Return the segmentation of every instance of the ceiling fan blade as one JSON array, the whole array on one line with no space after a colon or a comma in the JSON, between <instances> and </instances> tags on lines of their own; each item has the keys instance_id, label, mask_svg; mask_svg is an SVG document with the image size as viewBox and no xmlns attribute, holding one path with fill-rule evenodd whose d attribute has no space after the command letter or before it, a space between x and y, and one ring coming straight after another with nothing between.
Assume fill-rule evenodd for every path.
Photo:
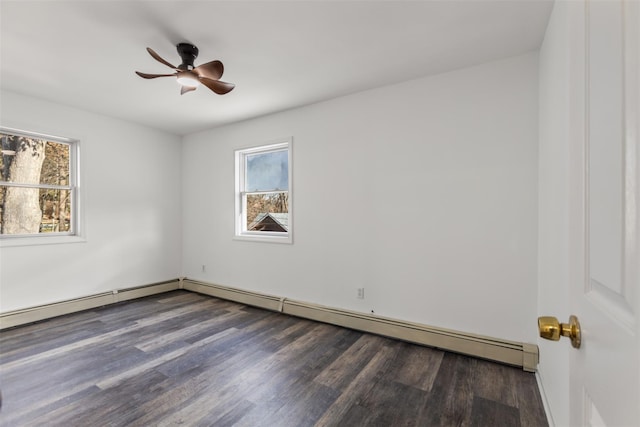
<instances>
[{"instance_id":1,"label":"ceiling fan blade","mask_svg":"<svg viewBox=\"0 0 640 427\"><path fill-rule=\"evenodd\" d=\"M228 83L217 80L210 79L205 77L200 77L199 80L203 84L216 93L222 95L227 93L234 89L235 85L231 83Z\"/></svg>"},{"instance_id":2,"label":"ceiling fan blade","mask_svg":"<svg viewBox=\"0 0 640 427\"><path fill-rule=\"evenodd\" d=\"M151 56L159 62L164 64L173 69L177 70L177 67L168 62L162 58L152 49L148 47L147 46L147 50Z\"/></svg>"},{"instance_id":3,"label":"ceiling fan blade","mask_svg":"<svg viewBox=\"0 0 640 427\"><path fill-rule=\"evenodd\" d=\"M184 86L183 87L182 85L180 94L182 95L188 92L193 91L197 88L196 87Z\"/></svg>"},{"instance_id":4,"label":"ceiling fan blade","mask_svg":"<svg viewBox=\"0 0 640 427\"><path fill-rule=\"evenodd\" d=\"M143 78L147 79L151 79L161 77L168 77L177 75L175 74L151 74L135 71L136 74Z\"/></svg>"},{"instance_id":5,"label":"ceiling fan blade","mask_svg":"<svg viewBox=\"0 0 640 427\"><path fill-rule=\"evenodd\" d=\"M214 80L218 80L222 75L224 71L223 65L220 61L216 60L195 67L193 71L197 73L201 77L208 78Z\"/></svg>"}]
</instances>

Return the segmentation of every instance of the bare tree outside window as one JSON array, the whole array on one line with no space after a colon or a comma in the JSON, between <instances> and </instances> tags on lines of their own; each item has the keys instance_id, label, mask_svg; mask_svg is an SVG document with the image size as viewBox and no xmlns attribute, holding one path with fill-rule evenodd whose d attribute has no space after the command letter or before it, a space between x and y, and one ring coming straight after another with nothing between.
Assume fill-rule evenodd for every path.
<instances>
[{"instance_id":1,"label":"bare tree outside window","mask_svg":"<svg viewBox=\"0 0 640 427\"><path fill-rule=\"evenodd\" d=\"M0 137L1 143L0 170L0 235L29 235L43 233L71 233L73 207L72 206L71 147L70 143L53 141L30 136L1 132Z\"/></svg>"}]
</instances>

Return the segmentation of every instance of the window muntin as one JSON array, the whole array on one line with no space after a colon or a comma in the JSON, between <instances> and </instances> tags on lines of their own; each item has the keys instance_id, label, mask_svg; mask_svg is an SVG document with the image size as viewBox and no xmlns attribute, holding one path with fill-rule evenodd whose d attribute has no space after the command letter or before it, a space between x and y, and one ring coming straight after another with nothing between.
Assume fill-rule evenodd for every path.
<instances>
[{"instance_id":1,"label":"window muntin","mask_svg":"<svg viewBox=\"0 0 640 427\"><path fill-rule=\"evenodd\" d=\"M65 138L54 137L0 127L0 238L46 236L68 236L77 234L77 141Z\"/></svg>"},{"instance_id":2,"label":"window muntin","mask_svg":"<svg viewBox=\"0 0 640 427\"><path fill-rule=\"evenodd\" d=\"M236 238L263 241L271 241L291 243L292 239L291 202L291 140L283 142L245 149L236 151Z\"/></svg>"}]
</instances>

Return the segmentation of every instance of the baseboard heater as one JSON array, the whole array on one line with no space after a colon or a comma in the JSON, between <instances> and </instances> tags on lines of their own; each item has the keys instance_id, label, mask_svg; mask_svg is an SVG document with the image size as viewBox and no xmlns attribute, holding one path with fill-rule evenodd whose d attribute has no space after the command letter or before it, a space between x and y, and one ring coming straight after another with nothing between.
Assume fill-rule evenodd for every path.
<instances>
[{"instance_id":1,"label":"baseboard heater","mask_svg":"<svg viewBox=\"0 0 640 427\"><path fill-rule=\"evenodd\" d=\"M180 285L180 279L171 280L129 288L119 289L83 297L8 312L4 313L0 313L0 330L63 315L134 299L179 289Z\"/></svg>"},{"instance_id":2,"label":"baseboard heater","mask_svg":"<svg viewBox=\"0 0 640 427\"><path fill-rule=\"evenodd\" d=\"M370 314L324 306L215 284L184 278L180 287L191 291L262 308L277 311L291 315L411 342L519 367L526 371L535 372L539 358L537 345L510 341L419 324Z\"/></svg>"},{"instance_id":3,"label":"baseboard heater","mask_svg":"<svg viewBox=\"0 0 640 427\"><path fill-rule=\"evenodd\" d=\"M522 343L435 327L364 313L319 305L185 278L182 278L135 287L115 290L74 299L7 312L0 314L0 330L72 313L151 295L182 289L304 318L380 335L515 366L521 367L526 371L534 372L539 361L538 348L535 344Z\"/></svg>"}]
</instances>

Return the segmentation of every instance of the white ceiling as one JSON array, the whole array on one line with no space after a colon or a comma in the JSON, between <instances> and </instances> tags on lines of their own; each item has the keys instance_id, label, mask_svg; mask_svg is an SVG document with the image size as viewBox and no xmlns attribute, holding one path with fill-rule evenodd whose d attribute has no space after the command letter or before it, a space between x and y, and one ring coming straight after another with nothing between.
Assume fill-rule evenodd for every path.
<instances>
[{"instance_id":1,"label":"white ceiling","mask_svg":"<svg viewBox=\"0 0 640 427\"><path fill-rule=\"evenodd\" d=\"M139 123L180 135L369 89L528 52L540 46L552 6L549 0L389 1L107 1L16 1L0 0L0 88ZM216 59L224 62L225 72L221 80L235 83L237 88L222 97L202 87L180 97L178 84L171 78L145 80L135 75L134 70L150 73L172 73L171 69L155 61L144 49L150 47L166 60L176 65L181 62L174 46L180 42L191 42L201 50L196 65Z\"/></svg>"}]
</instances>

